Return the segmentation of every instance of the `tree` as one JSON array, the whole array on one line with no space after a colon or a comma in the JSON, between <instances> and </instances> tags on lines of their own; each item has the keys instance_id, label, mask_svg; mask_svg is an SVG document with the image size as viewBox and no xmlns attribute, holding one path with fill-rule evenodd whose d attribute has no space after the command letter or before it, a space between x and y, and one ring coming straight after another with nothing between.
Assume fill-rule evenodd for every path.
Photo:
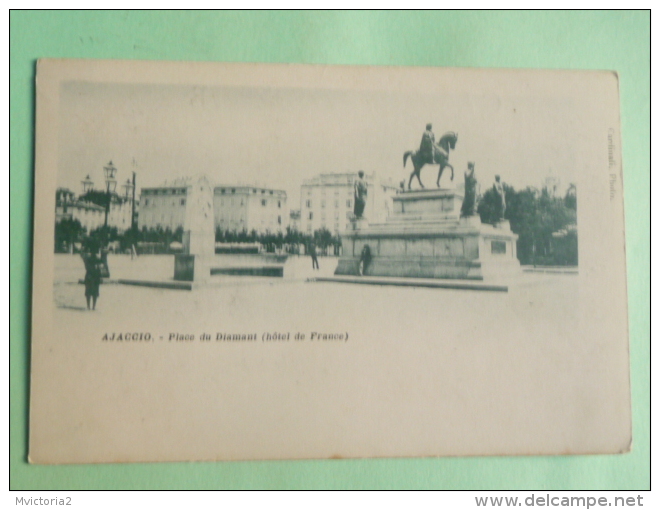
<instances>
[{"instance_id":1,"label":"tree","mask_svg":"<svg viewBox=\"0 0 660 510\"><path fill-rule=\"evenodd\" d=\"M55 253L65 253L71 251L73 244L82 240L85 233L85 229L77 219L65 218L55 224Z\"/></svg>"},{"instance_id":2,"label":"tree","mask_svg":"<svg viewBox=\"0 0 660 510\"><path fill-rule=\"evenodd\" d=\"M315 244L322 250L324 254L327 254L327 248L333 244L333 236L331 232L326 228L322 228L315 231L313 237Z\"/></svg>"},{"instance_id":3,"label":"tree","mask_svg":"<svg viewBox=\"0 0 660 510\"><path fill-rule=\"evenodd\" d=\"M577 203L576 188L575 184L571 183L566 193L564 200L564 204L566 207L575 211L577 210Z\"/></svg>"},{"instance_id":4,"label":"tree","mask_svg":"<svg viewBox=\"0 0 660 510\"><path fill-rule=\"evenodd\" d=\"M570 187L566 198L554 198L545 187L540 191L530 187L517 192L513 187L504 184L506 203L505 219L510 222L511 230L519 236L517 244L517 254L521 264L562 265L570 265L577 264L577 233L575 229L576 221L576 196ZM494 224L499 220L499 197L492 187L484 193L478 208L482 222ZM569 200L569 193L573 194Z\"/></svg>"},{"instance_id":5,"label":"tree","mask_svg":"<svg viewBox=\"0 0 660 510\"><path fill-rule=\"evenodd\" d=\"M94 229L89 233L89 237L95 241L98 245L102 247L107 247L108 243L116 241L120 239L117 227L112 226L107 226L103 225L98 227Z\"/></svg>"},{"instance_id":6,"label":"tree","mask_svg":"<svg viewBox=\"0 0 660 510\"><path fill-rule=\"evenodd\" d=\"M480 216L482 223L494 224L500 221L501 200L499 195L493 187L490 187L482 196L478 204L477 212ZM505 194L505 200L507 208L505 212L505 219L509 219L509 205L515 194L515 189L503 182L503 187Z\"/></svg>"},{"instance_id":7,"label":"tree","mask_svg":"<svg viewBox=\"0 0 660 510\"><path fill-rule=\"evenodd\" d=\"M108 200L110 196L106 191L98 190L90 190L85 193L79 197L80 201L91 203L102 207L105 209L108 204Z\"/></svg>"}]
</instances>

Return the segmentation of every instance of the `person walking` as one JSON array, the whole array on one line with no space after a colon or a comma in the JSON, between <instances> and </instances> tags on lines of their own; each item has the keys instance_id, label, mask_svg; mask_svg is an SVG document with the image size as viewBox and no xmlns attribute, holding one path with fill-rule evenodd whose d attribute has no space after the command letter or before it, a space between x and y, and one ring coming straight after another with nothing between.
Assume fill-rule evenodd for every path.
<instances>
[{"instance_id":1,"label":"person walking","mask_svg":"<svg viewBox=\"0 0 660 510\"><path fill-rule=\"evenodd\" d=\"M312 267L317 270L319 269L319 265L317 255L316 247L314 242L310 242L310 254L312 261Z\"/></svg>"},{"instance_id":2,"label":"person walking","mask_svg":"<svg viewBox=\"0 0 660 510\"><path fill-rule=\"evenodd\" d=\"M84 282L85 288L85 295L88 310L95 310L96 303L99 296L99 291L101 280L101 272L100 267L101 261L95 252L92 252L83 257L86 271Z\"/></svg>"}]
</instances>

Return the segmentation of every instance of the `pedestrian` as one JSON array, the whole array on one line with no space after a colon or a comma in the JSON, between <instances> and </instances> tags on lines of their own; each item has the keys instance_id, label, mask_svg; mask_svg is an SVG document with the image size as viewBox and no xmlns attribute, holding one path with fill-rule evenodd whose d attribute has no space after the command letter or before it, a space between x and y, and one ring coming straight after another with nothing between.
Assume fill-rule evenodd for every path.
<instances>
[{"instance_id":1,"label":"pedestrian","mask_svg":"<svg viewBox=\"0 0 660 510\"><path fill-rule=\"evenodd\" d=\"M101 271L100 267L101 261L95 252L93 251L83 256L86 272L84 281L87 309L95 310L96 303L99 295L99 289L101 281Z\"/></svg>"},{"instance_id":2,"label":"pedestrian","mask_svg":"<svg viewBox=\"0 0 660 510\"><path fill-rule=\"evenodd\" d=\"M316 247L314 243L312 243L314 242L310 243L310 255L312 259L312 265L313 269L319 269L319 265L317 256Z\"/></svg>"}]
</instances>

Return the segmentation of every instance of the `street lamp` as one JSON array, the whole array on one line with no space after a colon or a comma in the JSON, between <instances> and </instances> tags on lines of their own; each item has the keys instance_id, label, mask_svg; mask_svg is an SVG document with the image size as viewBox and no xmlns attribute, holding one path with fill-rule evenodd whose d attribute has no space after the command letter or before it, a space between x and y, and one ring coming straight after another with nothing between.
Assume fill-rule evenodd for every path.
<instances>
[{"instance_id":1,"label":"street lamp","mask_svg":"<svg viewBox=\"0 0 660 510\"><path fill-rule=\"evenodd\" d=\"M83 188L83 193L85 193L92 190L93 188L94 182L91 180L89 175L87 175L85 179L86 180L81 181Z\"/></svg>"},{"instance_id":2,"label":"street lamp","mask_svg":"<svg viewBox=\"0 0 660 510\"><path fill-rule=\"evenodd\" d=\"M132 192L133 187L134 187L130 179L127 179L126 183L121 186L124 190L124 195L126 199L131 198Z\"/></svg>"},{"instance_id":3,"label":"street lamp","mask_svg":"<svg viewBox=\"0 0 660 510\"><path fill-rule=\"evenodd\" d=\"M111 194L115 192L117 182L115 179L115 175L117 171L111 160L108 165L104 167L104 171L106 186L106 200L105 217L104 226L107 227L108 221L108 215L110 207Z\"/></svg>"}]
</instances>

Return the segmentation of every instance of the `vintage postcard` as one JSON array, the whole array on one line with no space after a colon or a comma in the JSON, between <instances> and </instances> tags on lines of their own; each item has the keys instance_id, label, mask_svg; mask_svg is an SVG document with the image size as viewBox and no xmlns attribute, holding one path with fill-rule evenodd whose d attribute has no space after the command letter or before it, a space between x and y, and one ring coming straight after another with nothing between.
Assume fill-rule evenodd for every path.
<instances>
[{"instance_id":1,"label":"vintage postcard","mask_svg":"<svg viewBox=\"0 0 660 510\"><path fill-rule=\"evenodd\" d=\"M42 60L37 67L35 206L29 460L38 464L277 459L624 453L632 447L618 76L610 72L351 67L163 62Z\"/></svg>"}]
</instances>

